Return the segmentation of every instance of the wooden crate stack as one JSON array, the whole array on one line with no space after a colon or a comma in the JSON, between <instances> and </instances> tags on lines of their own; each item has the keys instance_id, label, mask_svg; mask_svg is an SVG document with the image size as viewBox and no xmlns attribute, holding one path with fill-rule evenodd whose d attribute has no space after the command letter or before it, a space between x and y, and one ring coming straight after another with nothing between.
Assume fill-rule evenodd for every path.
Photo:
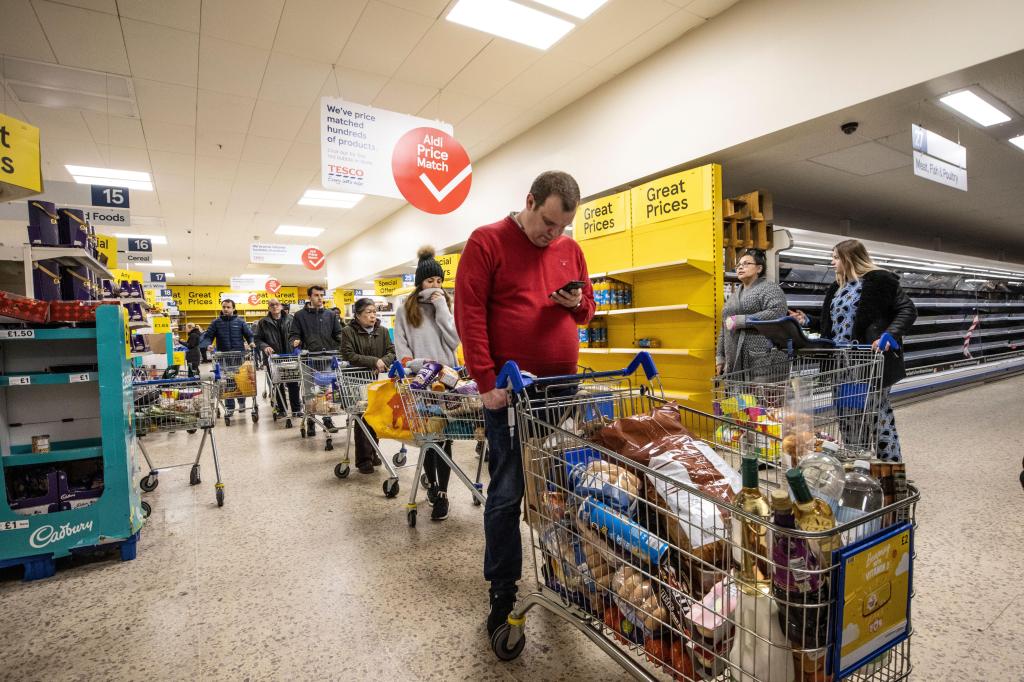
<instances>
[{"instance_id":1,"label":"wooden crate stack","mask_svg":"<svg viewBox=\"0 0 1024 682\"><path fill-rule=\"evenodd\" d=\"M724 228L723 233L724 259L725 271L734 271L736 263L744 249L753 248L769 250L772 245L773 206L771 194L758 190L732 198L725 199L723 207Z\"/></svg>"}]
</instances>

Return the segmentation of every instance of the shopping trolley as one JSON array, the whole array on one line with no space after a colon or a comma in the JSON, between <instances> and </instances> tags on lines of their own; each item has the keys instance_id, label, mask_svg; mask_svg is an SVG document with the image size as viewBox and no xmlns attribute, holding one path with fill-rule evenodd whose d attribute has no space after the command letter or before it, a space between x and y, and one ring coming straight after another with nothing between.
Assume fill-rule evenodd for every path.
<instances>
[{"instance_id":1,"label":"shopping trolley","mask_svg":"<svg viewBox=\"0 0 1024 682\"><path fill-rule=\"evenodd\" d=\"M258 422L257 385L255 362L250 358L246 357L246 353L242 351L213 352L214 378L220 385L218 393L220 402L217 415L219 417L223 408L225 425L231 425L231 418L234 408L230 412L224 402L228 399L252 398L251 407L238 408L241 413L249 411L253 423Z\"/></svg>"},{"instance_id":2,"label":"shopping trolley","mask_svg":"<svg viewBox=\"0 0 1024 682\"><path fill-rule=\"evenodd\" d=\"M314 437L318 423L326 435L325 451L334 450L332 434L338 430L332 419L345 414L342 399L341 385L338 376L341 365L337 351L312 352L303 351L299 356L289 356L298 359L299 365L300 392L303 404L303 415L300 430L300 437Z\"/></svg>"},{"instance_id":3,"label":"shopping trolley","mask_svg":"<svg viewBox=\"0 0 1024 682\"><path fill-rule=\"evenodd\" d=\"M212 429L215 423L218 384L206 381L195 378L145 380L133 384L135 432L138 438L137 442L149 469L149 473L140 480L140 488L145 492L150 492L158 488L160 471L186 466L190 467L189 483L194 486L201 483L200 460L207 441L210 445L216 477L215 494L218 506L224 506L224 485L221 479L217 449ZM145 436L156 433L183 431L192 434L201 429L203 434L194 459L188 462L158 467L154 465L145 445Z\"/></svg>"},{"instance_id":4,"label":"shopping trolley","mask_svg":"<svg viewBox=\"0 0 1024 682\"><path fill-rule=\"evenodd\" d=\"M919 494L911 485L907 499L836 527L815 532L801 531L736 507L731 501L740 486L737 472L744 450L715 444L714 435L728 420L664 402L653 360L643 352L624 370L530 380L510 362L500 373L497 386L513 388L514 431L521 444L536 589L522 597L507 620L492 635L491 646L501 660L514 660L525 648L525 614L538 605L580 631L637 680L708 679L759 681L855 678L880 682L906 679L910 673L909 609L911 590L890 597L906 599L905 631L892 639L888 651L873 650L870 660L831 657L841 639L837 616L841 607L840 563L830 551L902 510L909 522L866 539L867 544L891 531L909 535ZM612 437L611 421L643 416L629 423L652 428L658 439L655 449L630 448ZM758 488L764 496L780 488L776 468L760 469ZM912 565L912 547L902 547L908 572ZM642 367L645 375L635 382L631 377Z\"/></svg>"},{"instance_id":5,"label":"shopping trolley","mask_svg":"<svg viewBox=\"0 0 1024 682\"><path fill-rule=\"evenodd\" d=\"M270 355L266 360L267 372L267 381L266 385L272 405L272 415L275 422L279 419L284 418L286 428L292 428L292 416L289 410L290 406L288 392L288 384L301 384L301 361L297 354ZM278 405L284 405L286 410L282 413Z\"/></svg>"},{"instance_id":6,"label":"shopping trolley","mask_svg":"<svg viewBox=\"0 0 1024 682\"><path fill-rule=\"evenodd\" d=\"M347 438L345 453L343 460L335 466L334 472L337 477L342 479L347 478L350 472L350 451L354 438L354 429L361 429L369 442L373 444L377 456L389 474L382 485L384 495L388 498L395 498L400 490L397 472L390 459L384 456L375 440L370 436L371 432L364 419L364 414L367 408L368 392L369 385L378 381L379 375L378 371L345 364L338 369L337 375L339 390L340 404L347 416L346 426Z\"/></svg>"},{"instance_id":7,"label":"shopping trolley","mask_svg":"<svg viewBox=\"0 0 1024 682\"><path fill-rule=\"evenodd\" d=\"M447 465L472 494L475 506L485 503L481 482L482 464L486 455L486 440L484 430L483 404L478 393L460 393L456 391L437 392L427 388L414 388L401 363L395 361L388 375L394 379L404 415L416 444L420 449L407 510L407 519L409 527L416 527L417 505L416 498L420 484L426 486L430 483L421 477L427 452L432 452ZM484 444L478 453L475 479L471 479L441 447L445 441L471 441Z\"/></svg>"},{"instance_id":8,"label":"shopping trolley","mask_svg":"<svg viewBox=\"0 0 1024 682\"><path fill-rule=\"evenodd\" d=\"M820 450L847 454L850 458L869 457L876 447L877 417L882 397L883 356L869 346L837 344L825 339L812 339L805 337L793 317L778 320L749 322L751 329L769 338L777 350L764 365L725 374L716 379L714 390L714 412L730 421L756 425L761 433L756 446L763 461L789 463L801 452ZM722 441L737 437L737 432L727 425L718 436Z\"/></svg>"}]
</instances>

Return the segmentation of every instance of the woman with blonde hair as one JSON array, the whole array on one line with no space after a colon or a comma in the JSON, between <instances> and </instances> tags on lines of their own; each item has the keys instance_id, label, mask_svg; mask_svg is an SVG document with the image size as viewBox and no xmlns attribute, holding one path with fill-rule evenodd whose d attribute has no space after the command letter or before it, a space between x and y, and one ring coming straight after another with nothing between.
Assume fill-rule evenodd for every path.
<instances>
[{"instance_id":1,"label":"woman with blonde hair","mask_svg":"<svg viewBox=\"0 0 1024 682\"><path fill-rule=\"evenodd\" d=\"M889 388L906 375L902 346L904 336L911 328L917 316L916 307L899 284L899 276L875 265L861 241L850 239L837 243L831 253L837 280L826 290L820 317L812 317L799 310L790 312L801 324L817 328L822 336L839 342L871 344L876 351L885 353L881 397L877 408L876 439L876 456L886 461L902 461L902 455L889 395Z\"/></svg>"},{"instance_id":2,"label":"woman with blonde hair","mask_svg":"<svg viewBox=\"0 0 1024 682\"><path fill-rule=\"evenodd\" d=\"M415 288L396 313L394 335L396 355L403 363L410 361L434 361L450 367L456 365L456 351L460 342L454 321L452 297L443 289L444 270L434 257L435 253L433 247L425 246L418 251L418 263L415 276ZM448 515L447 491L451 471L449 466L431 450L427 451L423 464L427 480L428 502L433 505L431 519L437 521L446 519ZM452 441L445 441L441 447L448 456L452 456Z\"/></svg>"}]
</instances>

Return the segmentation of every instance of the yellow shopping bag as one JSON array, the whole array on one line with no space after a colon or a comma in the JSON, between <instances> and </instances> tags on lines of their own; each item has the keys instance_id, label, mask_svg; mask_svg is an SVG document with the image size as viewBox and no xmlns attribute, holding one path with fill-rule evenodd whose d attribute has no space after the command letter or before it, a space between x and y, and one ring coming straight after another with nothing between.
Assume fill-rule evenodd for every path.
<instances>
[{"instance_id":1,"label":"yellow shopping bag","mask_svg":"<svg viewBox=\"0 0 1024 682\"><path fill-rule=\"evenodd\" d=\"M413 437L409 427L409 421L394 382L390 380L381 380L370 384L367 388L367 406L364 416L365 421L371 426L380 438L404 441L412 441Z\"/></svg>"}]
</instances>

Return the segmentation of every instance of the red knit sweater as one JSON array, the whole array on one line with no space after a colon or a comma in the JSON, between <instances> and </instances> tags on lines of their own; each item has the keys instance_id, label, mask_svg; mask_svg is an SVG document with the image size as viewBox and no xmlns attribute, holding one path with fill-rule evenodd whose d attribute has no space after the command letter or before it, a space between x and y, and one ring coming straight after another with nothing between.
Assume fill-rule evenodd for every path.
<instances>
[{"instance_id":1,"label":"red knit sweater","mask_svg":"<svg viewBox=\"0 0 1024 682\"><path fill-rule=\"evenodd\" d=\"M542 376L576 373L579 347L577 325L587 324L594 314L595 304L583 253L576 242L564 235L553 241L546 248L535 246L510 216L502 220L476 229L470 237L461 256L456 277L455 318L468 369L482 393L492 390L498 373L506 361L515 360L523 370ZM585 282L582 303L574 312L551 301L550 295L572 279Z\"/></svg>"}]
</instances>

